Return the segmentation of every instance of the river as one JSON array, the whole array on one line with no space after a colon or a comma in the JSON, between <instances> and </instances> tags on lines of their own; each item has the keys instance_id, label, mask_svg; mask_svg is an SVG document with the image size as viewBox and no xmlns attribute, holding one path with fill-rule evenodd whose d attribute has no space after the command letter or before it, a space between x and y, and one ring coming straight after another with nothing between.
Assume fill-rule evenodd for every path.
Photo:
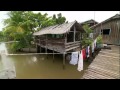
<instances>
[{"instance_id":1,"label":"river","mask_svg":"<svg viewBox=\"0 0 120 90\"><path fill-rule=\"evenodd\" d=\"M14 64L11 65L14 65L16 72L16 79L80 79L82 76L85 69L88 67L89 63L90 62L84 62L84 69L83 71L79 72L77 69L77 65L73 65L69 64L69 61L66 61L66 66L64 67L66 67L63 71L62 64L63 66L62 62L63 58L62 60L62 55L55 55L55 59L54 62L55 60L54 64L53 61L52 55L48 55L48 58L46 58L46 55L33 55L35 54L31 55L13 55L9 56L5 55L4 56L3 58L3 54L1 54L0 59L0 70L1 70L5 67L2 62L2 60L6 60ZM7 53L10 53L8 49L9 49L5 43L0 43L0 51L6 50Z\"/></svg>"}]
</instances>

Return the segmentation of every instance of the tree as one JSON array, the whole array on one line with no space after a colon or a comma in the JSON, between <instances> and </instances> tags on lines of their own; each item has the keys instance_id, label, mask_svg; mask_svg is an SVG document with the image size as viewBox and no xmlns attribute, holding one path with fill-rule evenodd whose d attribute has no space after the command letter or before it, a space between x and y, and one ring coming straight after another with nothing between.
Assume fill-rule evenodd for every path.
<instances>
[{"instance_id":1,"label":"tree","mask_svg":"<svg viewBox=\"0 0 120 90\"><path fill-rule=\"evenodd\" d=\"M20 42L16 45L16 42L15 44L14 44L12 48L16 50L19 49L20 49L28 45L26 41L28 40L25 38L26 34L27 36L29 32L32 31L29 26L30 26L30 21L27 21L26 18L26 12L22 11L12 11L8 13L9 18L4 20L4 23L6 27L5 27L3 31L4 31L4 35L8 38L10 38L7 40L13 40L18 41ZM31 15L31 12L27 12L30 13ZM16 46L17 46L18 47L14 47Z\"/></svg>"},{"instance_id":2,"label":"tree","mask_svg":"<svg viewBox=\"0 0 120 90\"><path fill-rule=\"evenodd\" d=\"M55 23L57 24L61 24L66 22L66 18L61 15L63 14L60 13L56 15L58 16L56 17L55 13L52 18Z\"/></svg>"},{"instance_id":3,"label":"tree","mask_svg":"<svg viewBox=\"0 0 120 90\"><path fill-rule=\"evenodd\" d=\"M0 31L0 41L3 40L3 33L4 32Z\"/></svg>"},{"instance_id":4,"label":"tree","mask_svg":"<svg viewBox=\"0 0 120 90\"><path fill-rule=\"evenodd\" d=\"M41 29L52 25L61 24L65 22L66 20L66 19L64 16L63 18L61 13L56 16L58 16L57 19L55 14L54 17L48 17L48 14L46 13L42 15L41 13L36 13L38 14L31 12L33 11L10 11L8 14L9 18L4 20L4 23L5 27L3 31L6 38L7 36L8 40L12 40L19 41L19 42L14 44L12 47L13 48L16 50L19 49L26 47L29 47L29 49L31 45L31 41L33 40L32 36L34 32L41 30Z\"/></svg>"},{"instance_id":5,"label":"tree","mask_svg":"<svg viewBox=\"0 0 120 90\"><path fill-rule=\"evenodd\" d=\"M92 38L89 38L89 34L92 33L93 30L91 29L90 28L86 23L83 27L86 33L83 34L83 37L82 44L86 46L89 45L91 45L93 41Z\"/></svg>"}]
</instances>

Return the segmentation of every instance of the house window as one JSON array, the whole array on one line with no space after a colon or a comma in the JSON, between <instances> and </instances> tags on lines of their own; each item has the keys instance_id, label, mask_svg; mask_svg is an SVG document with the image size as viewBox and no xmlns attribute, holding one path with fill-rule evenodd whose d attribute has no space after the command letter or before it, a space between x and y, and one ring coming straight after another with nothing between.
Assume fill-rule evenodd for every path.
<instances>
[{"instance_id":1,"label":"house window","mask_svg":"<svg viewBox=\"0 0 120 90\"><path fill-rule=\"evenodd\" d=\"M105 35L109 35L111 31L111 29L102 29L101 32L101 34Z\"/></svg>"},{"instance_id":2,"label":"house window","mask_svg":"<svg viewBox=\"0 0 120 90\"><path fill-rule=\"evenodd\" d=\"M74 39L73 41L74 37L74 33L73 32L69 32L69 34L67 34L67 42L74 42Z\"/></svg>"},{"instance_id":3,"label":"house window","mask_svg":"<svg viewBox=\"0 0 120 90\"><path fill-rule=\"evenodd\" d=\"M48 36L51 38L63 38L63 34L58 35L60 34L52 34Z\"/></svg>"},{"instance_id":4,"label":"house window","mask_svg":"<svg viewBox=\"0 0 120 90\"><path fill-rule=\"evenodd\" d=\"M77 32L75 34L75 41L80 41L80 34L81 33Z\"/></svg>"}]
</instances>

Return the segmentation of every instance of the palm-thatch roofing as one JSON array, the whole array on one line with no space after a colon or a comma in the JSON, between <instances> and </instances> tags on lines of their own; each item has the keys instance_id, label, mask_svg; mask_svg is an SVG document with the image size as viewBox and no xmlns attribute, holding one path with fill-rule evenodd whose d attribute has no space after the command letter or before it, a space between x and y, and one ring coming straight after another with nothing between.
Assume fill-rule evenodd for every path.
<instances>
[{"instance_id":1,"label":"palm-thatch roofing","mask_svg":"<svg viewBox=\"0 0 120 90\"><path fill-rule=\"evenodd\" d=\"M33 33L34 36L48 34L63 34L69 32L73 25L75 25L76 29L81 31L83 34L85 32L81 25L82 24L80 24L76 21L68 23L66 23L57 25L51 26L44 28L37 32Z\"/></svg>"}]
</instances>

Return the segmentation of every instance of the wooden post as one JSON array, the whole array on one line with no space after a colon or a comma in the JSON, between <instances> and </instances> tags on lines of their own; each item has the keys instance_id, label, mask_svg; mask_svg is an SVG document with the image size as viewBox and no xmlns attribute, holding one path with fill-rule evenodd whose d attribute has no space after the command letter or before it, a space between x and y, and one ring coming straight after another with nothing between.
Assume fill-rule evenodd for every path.
<instances>
[{"instance_id":1,"label":"wooden post","mask_svg":"<svg viewBox=\"0 0 120 90\"><path fill-rule=\"evenodd\" d=\"M74 39L73 39L75 43L75 37L76 29L74 24Z\"/></svg>"},{"instance_id":2,"label":"wooden post","mask_svg":"<svg viewBox=\"0 0 120 90\"><path fill-rule=\"evenodd\" d=\"M67 32L65 35L65 45L67 42Z\"/></svg>"},{"instance_id":3,"label":"wooden post","mask_svg":"<svg viewBox=\"0 0 120 90\"><path fill-rule=\"evenodd\" d=\"M40 53L39 49L40 51L40 46L38 44L37 46L37 53Z\"/></svg>"},{"instance_id":4,"label":"wooden post","mask_svg":"<svg viewBox=\"0 0 120 90\"><path fill-rule=\"evenodd\" d=\"M46 35L46 56L48 60L47 49L47 33Z\"/></svg>"},{"instance_id":5,"label":"wooden post","mask_svg":"<svg viewBox=\"0 0 120 90\"><path fill-rule=\"evenodd\" d=\"M41 45L40 47L40 54L41 52Z\"/></svg>"},{"instance_id":6,"label":"wooden post","mask_svg":"<svg viewBox=\"0 0 120 90\"><path fill-rule=\"evenodd\" d=\"M64 41L65 45L64 43L64 49L66 49L67 37L67 33L65 34L64 35L65 43Z\"/></svg>"},{"instance_id":7,"label":"wooden post","mask_svg":"<svg viewBox=\"0 0 120 90\"><path fill-rule=\"evenodd\" d=\"M63 54L63 69L65 69L65 51Z\"/></svg>"},{"instance_id":8,"label":"wooden post","mask_svg":"<svg viewBox=\"0 0 120 90\"><path fill-rule=\"evenodd\" d=\"M63 69L65 69L65 56L66 52L64 52L63 55ZM65 46L66 48L67 38L67 33L64 34L65 42Z\"/></svg>"},{"instance_id":9,"label":"wooden post","mask_svg":"<svg viewBox=\"0 0 120 90\"><path fill-rule=\"evenodd\" d=\"M82 50L82 33L80 33L80 50Z\"/></svg>"},{"instance_id":10,"label":"wooden post","mask_svg":"<svg viewBox=\"0 0 120 90\"><path fill-rule=\"evenodd\" d=\"M41 45L40 40L39 38L40 50L40 54L41 52Z\"/></svg>"},{"instance_id":11,"label":"wooden post","mask_svg":"<svg viewBox=\"0 0 120 90\"><path fill-rule=\"evenodd\" d=\"M54 47L53 49L53 64L54 62Z\"/></svg>"}]
</instances>

